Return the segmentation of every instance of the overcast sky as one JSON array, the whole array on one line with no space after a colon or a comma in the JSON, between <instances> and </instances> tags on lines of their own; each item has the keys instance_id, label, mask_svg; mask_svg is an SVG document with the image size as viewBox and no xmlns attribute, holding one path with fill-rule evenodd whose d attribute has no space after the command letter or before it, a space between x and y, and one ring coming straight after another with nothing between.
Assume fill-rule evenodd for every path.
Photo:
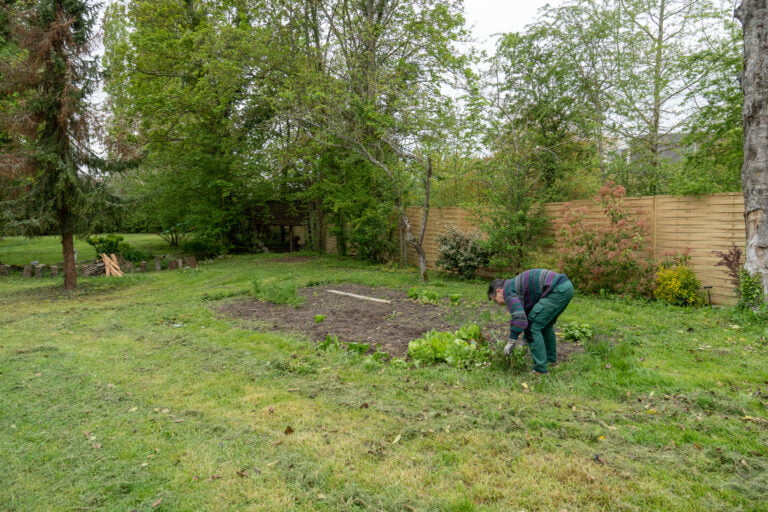
<instances>
[{"instance_id":1,"label":"overcast sky","mask_svg":"<svg viewBox=\"0 0 768 512\"><path fill-rule=\"evenodd\" d=\"M565 0L464 0L465 16L468 26L473 27L473 33L481 48L491 52L495 47L493 34L507 32L521 32L526 25L535 20L537 11L543 6L548 4L553 7L563 4Z\"/></svg>"}]
</instances>

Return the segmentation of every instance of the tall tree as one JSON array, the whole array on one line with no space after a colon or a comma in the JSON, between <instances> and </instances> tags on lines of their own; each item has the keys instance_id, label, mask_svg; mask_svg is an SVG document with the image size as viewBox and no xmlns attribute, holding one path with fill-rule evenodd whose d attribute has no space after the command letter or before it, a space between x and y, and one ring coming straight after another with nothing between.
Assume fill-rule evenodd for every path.
<instances>
[{"instance_id":1,"label":"tall tree","mask_svg":"<svg viewBox=\"0 0 768 512\"><path fill-rule=\"evenodd\" d=\"M94 228L114 206L100 182L100 170L106 169L105 162L90 152L91 122L88 99L97 81L97 67L89 52L92 40L95 6L80 0L39 0L28 2L5 2L1 9L9 21L8 38L19 51L16 58L2 59L2 93L15 99L3 112L1 132L12 135L5 161L15 163L15 187L6 198L5 206L14 220L15 230L31 236L57 231L61 237L64 266L64 289L74 289L77 283L73 236Z\"/></svg>"},{"instance_id":2,"label":"tall tree","mask_svg":"<svg viewBox=\"0 0 768 512\"><path fill-rule=\"evenodd\" d=\"M715 10L710 0L619 0L616 30L616 49L612 57L617 64L616 85L617 97L616 112L622 120L616 127L619 134L628 144L632 155L630 192L645 194L664 193L667 177L665 173L665 152L679 148L680 131L694 111L684 100L701 89L710 72L710 62L690 58L709 47L720 28L716 25L722 14Z\"/></svg>"},{"instance_id":3,"label":"tall tree","mask_svg":"<svg viewBox=\"0 0 768 512\"><path fill-rule=\"evenodd\" d=\"M679 171L670 178L670 192L676 194L705 194L741 191L741 170L743 163L743 127L742 118L743 96L739 79L741 75L743 62L743 36L738 22L731 18L723 18L723 37L717 39L706 49L691 57L692 60L703 60L711 71L702 82L702 87L686 99L696 107L686 126L682 143L685 149L685 158Z\"/></svg>"},{"instance_id":4,"label":"tall tree","mask_svg":"<svg viewBox=\"0 0 768 512\"><path fill-rule=\"evenodd\" d=\"M319 27L323 30L325 65L321 72L308 66L294 83L292 101L296 100L294 111L317 137L324 138L326 144L341 144L371 164L384 178L396 213L404 229L406 241L418 254L422 278L426 280L426 255L422 247L433 171L433 154L446 139L445 130L452 124L445 122L456 112L451 98L444 93L445 86L452 80L464 76L466 65L454 45L465 36L459 1L336 0L321 3ZM423 216L417 233L406 213L411 185L419 182Z\"/></svg>"},{"instance_id":5,"label":"tall tree","mask_svg":"<svg viewBox=\"0 0 768 512\"><path fill-rule=\"evenodd\" d=\"M768 53L768 40L765 36L768 25L768 3L764 0L743 0L734 13L742 24L744 36L744 70L742 78L744 97L743 117L744 127L744 164L742 170L742 184L745 202L745 213L747 244L745 259L745 269L753 276L758 276L762 282L764 300L768 301L768 87L768 61L765 57Z\"/></svg>"},{"instance_id":6,"label":"tall tree","mask_svg":"<svg viewBox=\"0 0 768 512\"><path fill-rule=\"evenodd\" d=\"M127 180L129 196L135 201L145 228L165 232L182 228L193 232L195 251L205 253L256 249L249 221L252 206L268 199L273 189L261 179L269 167L260 149L268 135L264 127L273 115L263 96L271 83L267 75L272 55L265 52L267 31L257 28L249 2L223 0L207 2L199 0L158 0L153 2L127 1L113 3L107 11L105 37L106 91L110 94L112 149L117 152L141 154L144 158L140 169ZM255 1L254 11L262 5Z\"/></svg>"}]
</instances>

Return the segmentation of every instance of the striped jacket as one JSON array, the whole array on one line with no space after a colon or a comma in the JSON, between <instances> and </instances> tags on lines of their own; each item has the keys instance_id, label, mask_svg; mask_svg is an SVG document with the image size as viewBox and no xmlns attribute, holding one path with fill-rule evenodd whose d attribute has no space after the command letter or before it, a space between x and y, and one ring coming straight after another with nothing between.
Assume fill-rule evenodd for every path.
<instances>
[{"instance_id":1,"label":"striped jacket","mask_svg":"<svg viewBox=\"0 0 768 512\"><path fill-rule=\"evenodd\" d=\"M534 269L525 271L511 279L505 280L503 291L504 300L511 315L510 326L510 338L515 339L528 328L529 324L527 315L538 301L549 294L554 287L568 279L566 275L543 269Z\"/></svg>"}]
</instances>

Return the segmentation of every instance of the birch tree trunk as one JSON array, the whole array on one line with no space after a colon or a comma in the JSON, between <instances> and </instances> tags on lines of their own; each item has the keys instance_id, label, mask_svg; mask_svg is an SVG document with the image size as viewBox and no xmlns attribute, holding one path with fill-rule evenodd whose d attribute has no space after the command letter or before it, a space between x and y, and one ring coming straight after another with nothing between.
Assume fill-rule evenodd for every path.
<instances>
[{"instance_id":1,"label":"birch tree trunk","mask_svg":"<svg viewBox=\"0 0 768 512\"><path fill-rule=\"evenodd\" d=\"M743 0L735 12L735 17L741 22L744 36L744 69L742 79L742 86L744 94L743 119L744 127L744 161L742 169L742 186L745 203L745 222L747 239L745 269L753 276L759 276L762 283L764 300L768 300L768 60L766 56L768 52L768 0Z\"/></svg>"}]
</instances>

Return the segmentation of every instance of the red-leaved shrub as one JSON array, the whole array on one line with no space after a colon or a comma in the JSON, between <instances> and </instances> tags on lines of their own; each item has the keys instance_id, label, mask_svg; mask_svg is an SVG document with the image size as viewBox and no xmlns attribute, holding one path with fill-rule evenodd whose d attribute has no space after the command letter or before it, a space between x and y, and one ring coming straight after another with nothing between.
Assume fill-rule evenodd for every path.
<instances>
[{"instance_id":1,"label":"red-leaved shrub","mask_svg":"<svg viewBox=\"0 0 768 512\"><path fill-rule=\"evenodd\" d=\"M624 187L608 183L600 189L595 201L602 205L607 222L590 222L587 218L588 207L575 208L569 203L565 203L561 211L562 216L558 224L558 240L561 251L559 266L571 279L580 290L589 293L604 291L623 294L648 296L652 293L655 271L647 224L642 216L629 210L623 203L626 192Z\"/></svg>"}]
</instances>

